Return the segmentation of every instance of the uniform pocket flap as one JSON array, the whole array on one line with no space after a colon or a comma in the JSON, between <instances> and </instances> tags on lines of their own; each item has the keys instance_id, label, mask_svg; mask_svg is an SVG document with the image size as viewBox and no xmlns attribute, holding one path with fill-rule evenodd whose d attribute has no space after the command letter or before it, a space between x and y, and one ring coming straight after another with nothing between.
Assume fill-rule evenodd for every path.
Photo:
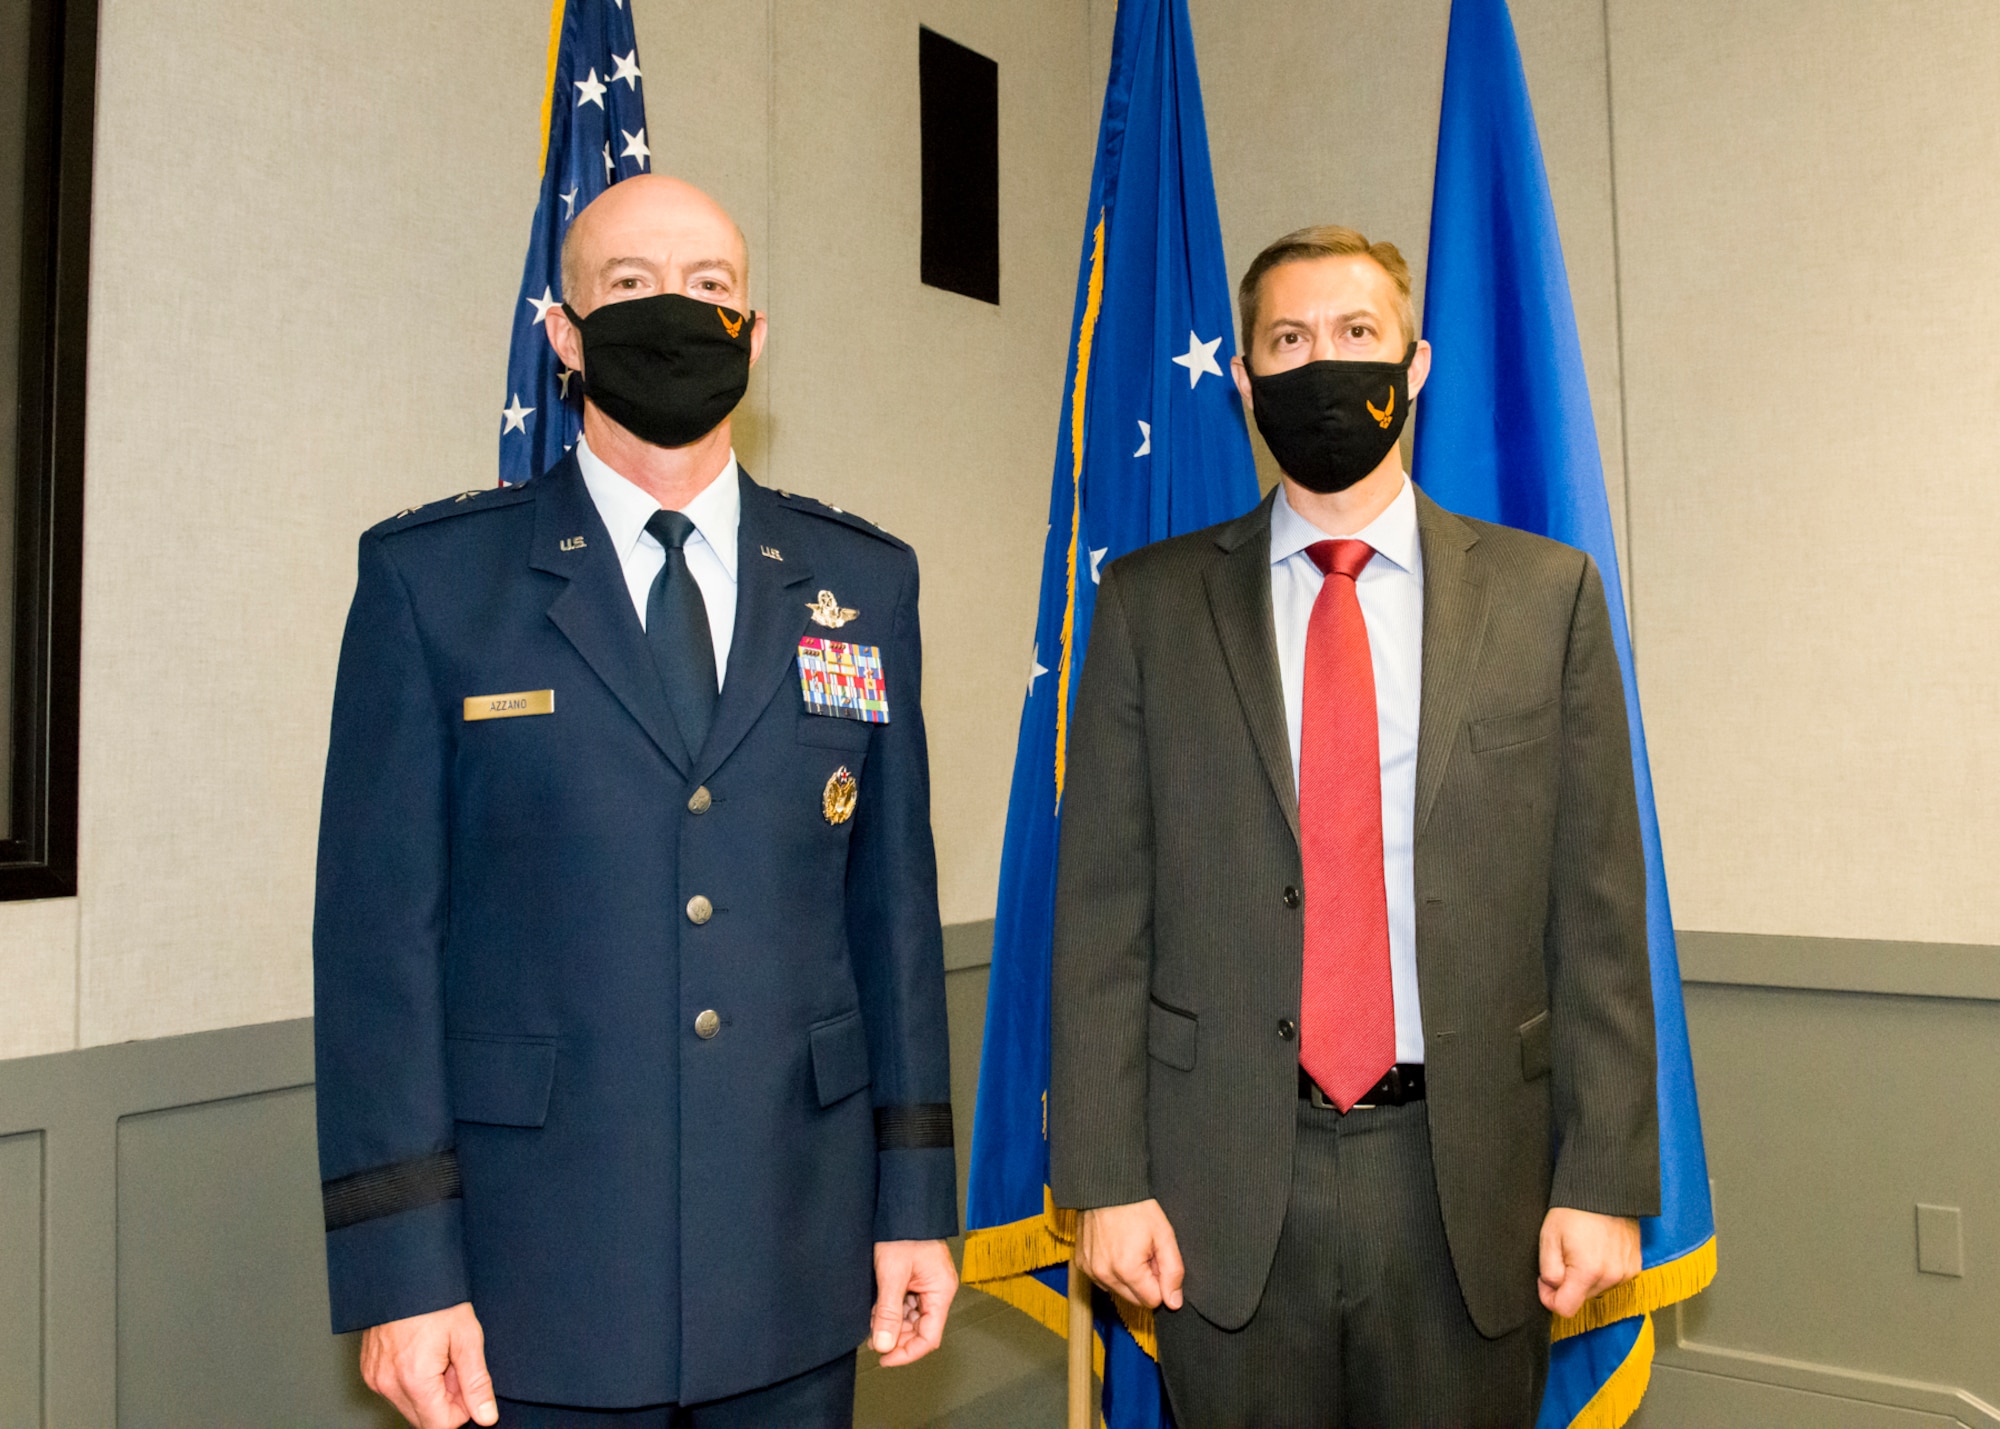
<instances>
[{"instance_id":1,"label":"uniform pocket flap","mask_svg":"<svg viewBox=\"0 0 2000 1429\"><path fill-rule=\"evenodd\" d=\"M1530 742L1547 736L1555 730L1559 716L1559 701L1551 700L1532 709L1473 721L1470 726L1471 746L1474 752L1484 752Z\"/></svg>"},{"instance_id":2,"label":"uniform pocket flap","mask_svg":"<svg viewBox=\"0 0 2000 1429\"><path fill-rule=\"evenodd\" d=\"M1548 1075L1552 1066L1550 1013L1545 1010L1519 1026L1519 1031L1522 1074L1524 1081L1531 1081Z\"/></svg>"},{"instance_id":3,"label":"uniform pocket flap","mask_svg":"<svg viewBox=\"0 0 2000 1429\"><path fill-rule=\"evenodd\" d=\"M445 1050L454 1118L459 1121L525 1127L541 1127L546 1120L556 1067L556 1047L553 1040L447 1036Z\"/></svg>"},{"instance_id":4,"label":"uniform pocket flap","mask_svg":"<svg viewBox=\"0 0 2000 1429\"><path fill-rule=\"evenodd\" d=\"M866 1087L871 1081L866 1030L859 1010L811 1027L809 1034L811 1056L819 1105L826 1107Z\"/></svg>"},{"instance_id":5,"label":"uniform pocket flap","mask_svg":"<svg viewBox=\"0 0 2000 1429\"><path fill-rule=\"evenodd\" d=\"M829 715L803 714L799 717L797 739L801 743L853 752L865 751L869 746L872 727L867 723Z\"/></svg>"},{"instance_id":6,"label":"uniform pocket flap","mask_svg":"<svg viewBox=\"0 0 2000 1429\"><path fill-rule=\"evenodd\" d=\"M1181 1071L1192 1070L1197 1063L1198 1021L1197 1016L1170 1008L1154 1000L1149 1007L1147 1051L1152 1058Z\"/></svg>"}]
</instances>

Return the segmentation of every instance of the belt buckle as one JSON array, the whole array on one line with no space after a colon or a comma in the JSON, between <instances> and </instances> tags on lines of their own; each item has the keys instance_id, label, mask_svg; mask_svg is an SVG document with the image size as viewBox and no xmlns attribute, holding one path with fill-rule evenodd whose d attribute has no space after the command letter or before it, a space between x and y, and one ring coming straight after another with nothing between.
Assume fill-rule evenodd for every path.
<instances>
[{"instance_id":1,"label":"belt buckle","mask_svg":"<svg viewBox=\"0 0 2000 1429\"><path fill-rule=\"evenodd\" d=\"M1338 1107L1316 1084L1312 1084L1308 1096L1309 1103L1314 1109L1339 1111ZM1374 1109L1376 1104L1364 1103L1357 1103L1349 1110Z\"/></svg>"}]
</instances>

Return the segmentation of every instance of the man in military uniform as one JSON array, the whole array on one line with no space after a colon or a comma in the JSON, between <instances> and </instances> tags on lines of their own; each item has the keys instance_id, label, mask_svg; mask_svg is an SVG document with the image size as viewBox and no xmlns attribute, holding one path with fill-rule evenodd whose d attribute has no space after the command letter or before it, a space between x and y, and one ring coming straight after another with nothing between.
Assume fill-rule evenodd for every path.
<instances>
[{"instance_id":1,"label":"man in military uniform","mask_svg":"<svg viewBox=\"0 0 2000 1429\"><path fill-rule=\"evenodd\" d=\"M319 1130L334 1329L364 1328L363 1376L421 1429L455 1426L849 1424L857 1342L901 1365L935 1348L957 1282L943 1238L956 1231L941 950L920 682L917 561L903 543L839 509L761 487L737 466L729 418L765 339L765 317L748 310L746 245L725 211L686 183L648 175L616 184L577 217L564 246L564 302L545 317L551 344L585 384L584 440L560 463L524 487L468 493L399 515L367 532L339 667L322 823L315 939Z\"/></svg>"}]
</instances>

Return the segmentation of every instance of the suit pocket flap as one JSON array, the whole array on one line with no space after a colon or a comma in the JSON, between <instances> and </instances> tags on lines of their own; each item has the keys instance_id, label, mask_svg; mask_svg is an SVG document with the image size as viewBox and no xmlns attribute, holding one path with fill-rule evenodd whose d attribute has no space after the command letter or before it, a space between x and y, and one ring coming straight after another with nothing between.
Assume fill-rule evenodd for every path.
<instances>
[{"instance_id":1,"label":"suit pocket flap","mask_svg":"<svg viewBox=\"0 0 2000 1429\"><path fill-rule=\"evenodd\" d=\"M1155 1001L1149 1005L1148 1052L1153 1059L1180 1070L1191 1070L1196 1066L1198 1038L1198 1019L1193 1015L1169 1008Z\"/></svg>"},{"instance_id":2,"label":"suit pocket flap","mask_svg":"<svg viewBox=\"0 0 2000 1429\"><path fill-rule=\"evenodd\" d=\"M1548 1075L1552 1066L1550 1013L1545 1010L1519 1026L1521 1064L1523 1081L1531 1081Z\"/></svg>"},{"instance_id":3,"label":"suit pocket flap","mask_svg":"<svg viewBox=\"0 0 2000 1429\"><path fill-rule=\"evenodd\" d=\"M1559 701L1551 700L1532 709L1473 721L1470 726L1470 739L1473 752L1484 752L1530 742L1547 736L1555 730L1559 717Z\"/></svg>"},{"instance_id":4,"label":"suit pocket flap","mask_svg":"<svg viewBox=\"0 0 2000 1429\"><path fill-rule=\"evenodd\" d=\"M541 1127L546 1120L556 1067L556 1046L552 1040L446 1037L446 1058L454 1118L460 1121L524 1127Z\"/></svg>"},{"instance_id":5,"label":"suit pocket flap","mask_svg":"<svg viewBox=\"0 0 2000 1429\"><path fill-rule=\"evenodd\" d=\"M809 1034L810 1049L819 1105L826 1107L866 1087L871 1079L866 1031L860 1011L856 1011L811 1027Z\"/></svg>"}]
</instances>

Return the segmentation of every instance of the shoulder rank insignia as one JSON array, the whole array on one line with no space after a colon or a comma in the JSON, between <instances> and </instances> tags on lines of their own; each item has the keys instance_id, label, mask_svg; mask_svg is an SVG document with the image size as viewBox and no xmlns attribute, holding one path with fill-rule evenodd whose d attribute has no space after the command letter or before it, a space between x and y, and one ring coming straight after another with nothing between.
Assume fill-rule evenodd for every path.
<instances>
[{"instance_id":1,"label":"shoulder rank insignia","mask_svg":"<svg viewBox=\"0 0 2000 1429\"><path fill-rule=\"evenodd\" d=\"M836 826L849 820L854 813L858 800L858 783L847 766L840 766L829 778L823 790L822 811L827 824Z\"/></svg>"},{"instance_id":2,"label":"shoulder rank insignia","mask_svg":"<svg viewBox=\"0 0 2000 1429\"><path fill-rule=\"evenodd\" d=\"M798 662L806 709L811 714L850 719L870 724L885 724L891 721L880 647L859 645L807 636L798 643Z\"/></svg>"},{"instance_id":3,"label":"shoulder rank insignia","mask_svg":"<svg viewBox=\"0 0 2000 1429\"><path fill-rule=\"evenodd\" d=\"M820 590L816 602L807 604L813 622L824 627L838 628L859 616L857 609L841 607L831 590Z\"/></svg>"}]
</instances>

